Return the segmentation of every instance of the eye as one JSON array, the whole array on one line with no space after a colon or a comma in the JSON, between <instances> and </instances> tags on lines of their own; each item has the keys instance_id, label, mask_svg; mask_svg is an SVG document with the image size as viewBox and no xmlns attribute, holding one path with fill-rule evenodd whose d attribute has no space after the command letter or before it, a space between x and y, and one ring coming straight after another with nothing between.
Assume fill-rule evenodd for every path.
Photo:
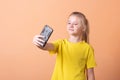
<instances>
[{"instance_id":1,"label":"eye","mask_svg":"<svg viewBox=\"0 0 120 80\"><path fill-rule=\"evenodd\" d=\"M73 25L77 25L79 24L75 24Z\"/></svg>"},{"instance_id":2,"label":"eye","mask_svg":"<svg viewBox=\"0 0 120 80\"><path fill-rule=\"evenodd\" d=\"M69 21L68 24L71 24Z\"/></svg>"}]
</instances>

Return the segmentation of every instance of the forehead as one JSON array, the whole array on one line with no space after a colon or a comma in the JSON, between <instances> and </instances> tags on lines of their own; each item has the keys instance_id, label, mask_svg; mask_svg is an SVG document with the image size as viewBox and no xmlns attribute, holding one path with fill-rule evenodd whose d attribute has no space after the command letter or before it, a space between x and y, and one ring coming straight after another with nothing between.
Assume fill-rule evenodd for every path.
<instances>
[{"instance_id":1,"label":"forehead","mask_svg":"<svg viewBox=\"0 0 120 80\"><path fill-rule=\"evenodd\" d=\"M68 21L74 21L81 22L81 18L76 15L71 15L70 17L69 15Z\"/></svg>"}]
</instances>

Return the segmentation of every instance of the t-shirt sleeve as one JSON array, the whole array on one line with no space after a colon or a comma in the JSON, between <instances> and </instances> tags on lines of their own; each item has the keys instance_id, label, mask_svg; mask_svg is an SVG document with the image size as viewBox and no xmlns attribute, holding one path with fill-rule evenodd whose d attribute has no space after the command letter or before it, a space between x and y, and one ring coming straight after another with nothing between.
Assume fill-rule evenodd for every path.
<instances>
[{"instance_id":1,"label":"t-shirt sleeve","mask_svg":"<svg viewBox=\"0 0 120 80\"><path fill-rule=\"evenodd\" d=\"M87 68L92 68L96 66L96 63L94 53L94 49L91 47L90 46L88 50L87 63Z\"/></svg>"},{"instance_id":2,"label":"t-shirt sleeve","mask_svg":"<svg viewBox=\"0 0 120 80\"><path fill-rule=\"evenodd\" d=\"M61 40L57 40L52 42L54 46L54 50L50 50L49 53L51 54L55 54L59 51L58 50Z\"/></svg>"}]
</instances>

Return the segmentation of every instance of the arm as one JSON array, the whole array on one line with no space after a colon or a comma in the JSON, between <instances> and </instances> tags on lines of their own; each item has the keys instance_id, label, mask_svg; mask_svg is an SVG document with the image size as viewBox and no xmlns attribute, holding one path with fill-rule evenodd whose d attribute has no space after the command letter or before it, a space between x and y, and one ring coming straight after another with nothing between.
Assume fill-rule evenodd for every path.
<instances>
[{"instance_id":1,"label":"arm","mask_svg":"<svg viewBox=\"0 0 120 80\"><path fill-rule=\"evenodd\" d=\"M94 69L95 68L91 68L87 69L87 80L95 80Z\"/></svg>"},{"instance_id":2,"label":"arm","mask_svg":"<svg viewBox=\"0 0 120 80\"><path fill-rule=\"evenodd\" d=\"M39 48L43 50L47 50L46 51L50 50L54 50L54 46L53 43L46 43L45 47L41 47L42 44L43 46L44 39L43 41L44 36L40 35L36 35L33 39L33 43Z\"/></svg>"},{"instance_id":3,"label":"arm","mask_svg":"<svg viewBox=\"0 0 120 80\"><path fill-rule=\"evenodd\" d=\"M46 51L53 50L54 50L54 46L53 43L46 43L45 47L41 48L44 50L48 50Z\"/></svg>"}]
</instances>

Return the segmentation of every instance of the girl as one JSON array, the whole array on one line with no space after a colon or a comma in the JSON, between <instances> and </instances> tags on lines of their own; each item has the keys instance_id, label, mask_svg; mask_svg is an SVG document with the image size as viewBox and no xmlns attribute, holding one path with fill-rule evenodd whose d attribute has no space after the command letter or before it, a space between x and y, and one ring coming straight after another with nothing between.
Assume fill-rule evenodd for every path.
<instances>
[{"instance_id":1,"label":"girl","mask_svg":"<svg viewBox=\"0 0 120 80\"><path fill-rule=\"evenodd\" d=\"M86 18L85 15L80 12L75 12L71 13L68 19L67 27L68 35L69 33L69 38L67 39L61 39L54 41L56 42L51 43L47 43L45 47L41 47L40 44L41 46L43 41L44 42L43 38L45 37L41 35L36 35L33 39L33 43L40 48L40 49L49 51L51 55L52 54L57 54L55 68L53 73L52 78L51 80L95 80L94 72L94 68L96 65L94 57L94 53L93 49L88 42L88 23Z\"/></svg>"}]
</instances>

